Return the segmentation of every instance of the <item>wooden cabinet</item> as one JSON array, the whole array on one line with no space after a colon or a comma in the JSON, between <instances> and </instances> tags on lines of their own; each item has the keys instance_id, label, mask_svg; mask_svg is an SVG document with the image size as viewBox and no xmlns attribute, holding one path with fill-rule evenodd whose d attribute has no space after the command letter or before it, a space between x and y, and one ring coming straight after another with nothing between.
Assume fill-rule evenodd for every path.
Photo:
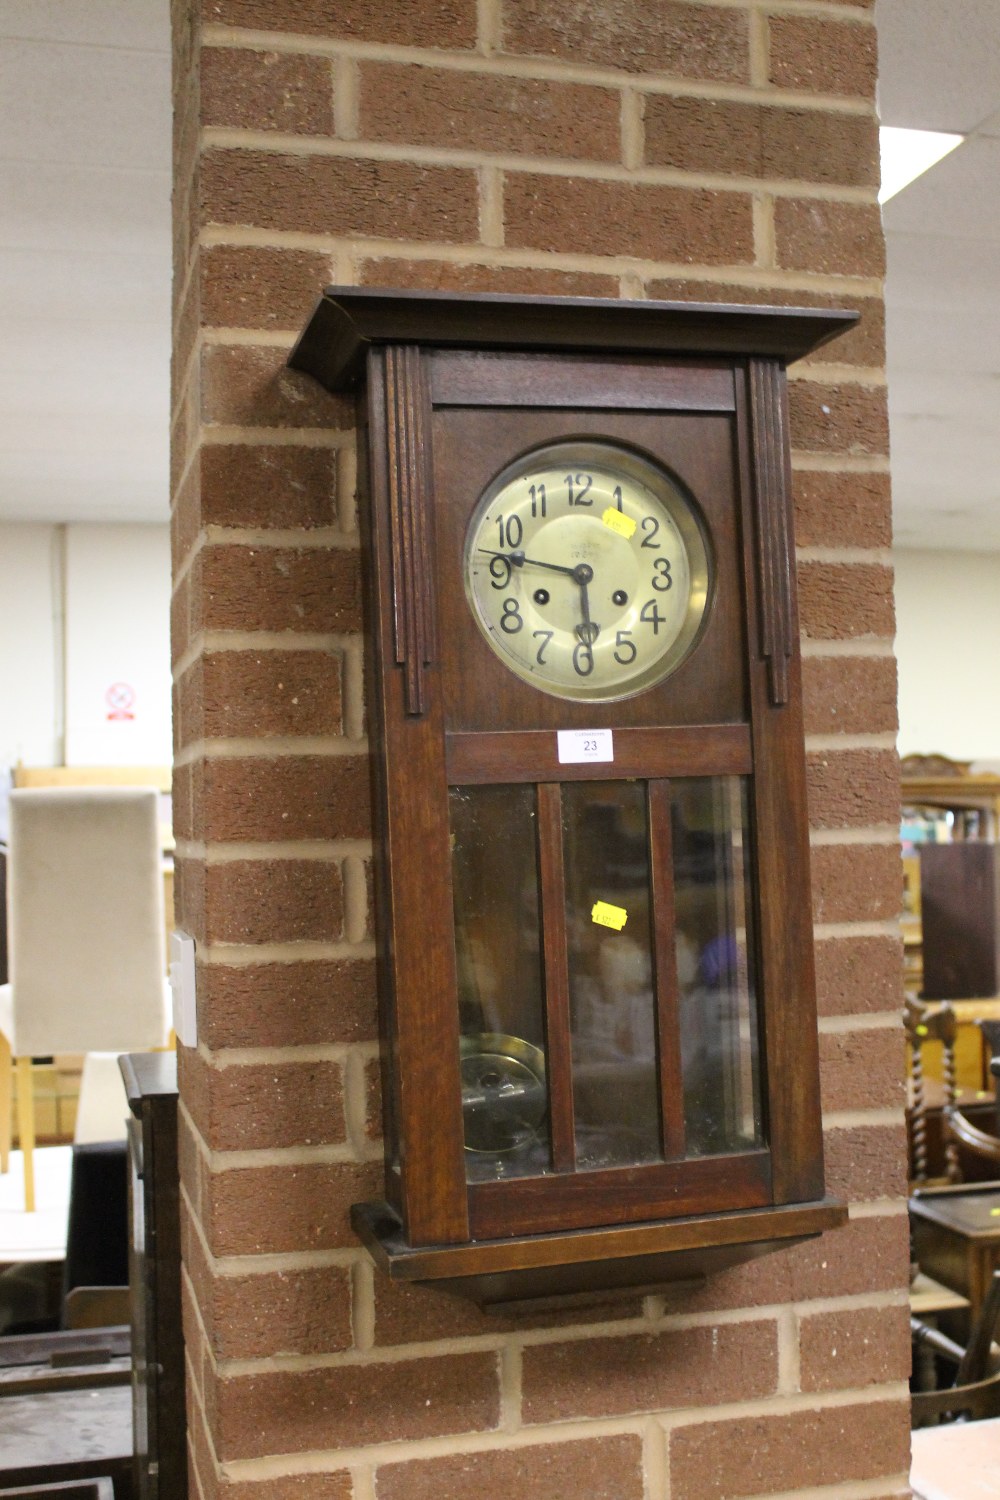
<instances>
[{"instance_id":1,"label":"wooden cabinet","mask_svg":"<svg viewBox=\"0 0 1000 1500\"><path fill-rule=\"evenodd\" d=\"M181 1317L181 1282L176 1055L171 1052L125 1054L120 1060L131 1116L128 1122L130 1239L129 1264L135 1488L138 1500L184 1500L188 1493L186 1439L184 1351Z\"/></svg>"},{"instance_id":2,"label":"wooden cabinet","mask_svg":"<svg viewBox=\"0 0 1000 1500\"><path fill-rule=\"evenodd\" d=\"M428 1282L490 1303L649 1285L703 1274L842 1221L844 1208L824 1198L784 365L852 322L851 314L536 298L462 297L340 289L326 294L291 360L335 390L358 388L371 674L368 699L375 771L377 904L387 1149L385 1201L355 1206L355 1229L390 1276Z\"/></svg>"}]
</instances>

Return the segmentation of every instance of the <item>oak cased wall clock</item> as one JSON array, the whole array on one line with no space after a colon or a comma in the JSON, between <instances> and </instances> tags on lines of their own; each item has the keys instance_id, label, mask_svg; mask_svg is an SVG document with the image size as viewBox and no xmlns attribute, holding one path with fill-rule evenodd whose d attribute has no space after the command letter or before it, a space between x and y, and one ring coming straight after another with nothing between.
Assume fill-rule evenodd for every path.
<instances>
[{"instance_id":1,"label":"oak cased wall clock","mask_svg":"<svg viewBox=\"0 0 1000 1500\"><path fill-rule=\"evenodd\" d=\"M784 366L855 322L852 312L342 289L325 292L290 360L334 391L358 390L371 673L368 696L376 805L377 918L386 1148L385 1201L355 1206L354 1228L388 1274L471 1296L483 1305L653 1286L702 1275L841 1223L846 1211L824 1193Z\"/></svg>"}]
</instances>

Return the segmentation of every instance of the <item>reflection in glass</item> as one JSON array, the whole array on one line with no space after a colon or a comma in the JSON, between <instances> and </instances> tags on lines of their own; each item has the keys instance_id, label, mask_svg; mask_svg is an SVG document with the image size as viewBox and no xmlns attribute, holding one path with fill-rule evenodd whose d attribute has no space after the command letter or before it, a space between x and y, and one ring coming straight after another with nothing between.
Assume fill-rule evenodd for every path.
<instances>
[{"instance_id":1,"label":"reflection in glass","mask_svg":"<svg viewBox=\"0 0 1000 1500\"><path fill-rule=\"evenodd\" d=\"M634 782L575 782L562 786L574 1107L578 1167L590 1169L661 1160L659 1100L650 916L650 880L645 783ZM619 931L594 921L593 908L600 901L627 914L625 924Z\"/></svg>"},{"instance_id":2,"label":"reflection in glass","mask_svg":"<svg viewBox=\"0 0 1000 1500\"><path fill-rule=\"evenodd\" d=\"M757 1021L753 958L754 944L746 879L750 858L745 780L735 777L674 779L671 789L677 957L687 1156L696 1156L749 1149L762 1143Z\"/></svg>"},{"instance_id":3,"label":"reflection in glass","mask_svg":"<svg viewBox=\"0 0 1000 1500\"><path fill-rule=\"evenodd\" d=\"M535 789L528 785L453 787L450 792L456 946L460 1005L461 1059L467 1176L471 1182L549 1171L548 1103L545 1072L543 986L540 946Z\"/></svg>"}]
</instances>

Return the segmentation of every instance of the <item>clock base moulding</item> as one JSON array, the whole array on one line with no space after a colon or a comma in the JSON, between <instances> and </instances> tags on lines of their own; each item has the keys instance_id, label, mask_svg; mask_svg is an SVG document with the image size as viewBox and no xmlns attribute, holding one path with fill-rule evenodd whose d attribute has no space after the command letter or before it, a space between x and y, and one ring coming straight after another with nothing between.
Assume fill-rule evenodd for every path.
<instances>
[{"instance_id":1,"label":"clock base moulding","mask_svg":"<svg viewBox=\"0 0 1000 1500\"><path fill-rule=\"evenodd\" d=\"M378 1265L394 1282L421 1285L473 1301L486 1311L522 1304L526 1312L538 1310L541 1303L598 1302L701 1284L707 1276L802 1242L848 1221L847 1205L831 1197L817 1202L572 1231L568 1233L527 1236L449 1246L413 1247L407 1244L400 1219L384 1201L353 1206L351 1225Z\"/></svg>"}]
</instances>

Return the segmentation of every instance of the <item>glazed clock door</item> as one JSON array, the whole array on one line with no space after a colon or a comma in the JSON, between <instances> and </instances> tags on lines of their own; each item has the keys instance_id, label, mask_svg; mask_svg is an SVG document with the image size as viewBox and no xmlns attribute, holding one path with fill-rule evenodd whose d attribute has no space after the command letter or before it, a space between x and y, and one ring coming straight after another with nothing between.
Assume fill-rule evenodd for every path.
<instances>
[{"instance_id":1,"label":"glazed clock door","mask_svg":"<svg viewBox=\"0 0 1000 1500\"><path fill-rule=\"evenodd\" d=\"M704 410L630 410L629 370L618 410L606 399L618 373L612 361L596 373L604 405L556 405L567 371L557 368L551 401L511 410L518 386L495 360L491 402L464 403L462 367L440 355L432 430L434 513L448 794L465 1178L471 1236L491 1238L769 1204L773 1193L762 1031L751 681L746 670L746 535L740 508L737 403L732 374L709 366L700 380Z\"/></svg>"}]
</instances>

